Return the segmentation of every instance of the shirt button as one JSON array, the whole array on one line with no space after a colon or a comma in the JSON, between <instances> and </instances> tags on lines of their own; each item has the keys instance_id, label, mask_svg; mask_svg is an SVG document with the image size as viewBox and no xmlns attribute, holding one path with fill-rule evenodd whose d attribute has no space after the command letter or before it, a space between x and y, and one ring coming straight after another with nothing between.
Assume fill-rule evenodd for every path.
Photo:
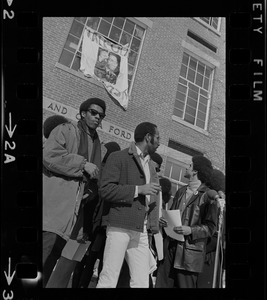
<instances>
[{"instance_id":1,"label":"shirt button","mask_svg":"<svg viewBox=\"0 0 267 300\"><path fill-rule=\"evenodd\" d=\"M143 208L139 207L138 206L138 210L141 210Z\"/></svg>"}]
</instances>

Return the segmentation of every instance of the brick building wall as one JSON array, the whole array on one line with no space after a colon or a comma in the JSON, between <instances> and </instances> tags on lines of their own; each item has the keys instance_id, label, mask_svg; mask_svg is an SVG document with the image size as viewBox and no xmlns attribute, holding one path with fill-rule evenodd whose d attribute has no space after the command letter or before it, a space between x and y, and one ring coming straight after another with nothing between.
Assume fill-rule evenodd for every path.
<instances>
[{"instance_id":1,"label":"brick building wall","mask_svg":"<svg viewBox=\"0 0 267 300\"><path fill-rule=\"evenodd\" d=\"M225 22L222 18L220 34L214 32L209 28L194 18L148 18L153 26L147 28L128 107L127 111L123 110L107 93L101 85L92 79L83 78L74 71L69 71L57 66L59 59L73 21L72 17L62 18L43 18L43 94L44 98L53 100L73 108L77 110L81 102L93 96L99 97L105 100L107 105L107 116L105 120L126 130L133 132L137 124L144 121L149 121L158 125L161 137L161 146L158 152L164 157L163 170L168 156L182 161L186 156L168 147L169 138L208 156L217 168L224 170L225 164L225 47ZM198 130L172 117L179 76L184 48L184 44L192 46L209 59L219 64L215 70L209 115L207 131ZM120 144L121 148L127 147L129 143L124 139L112 135L105 131L99 131L100 137L103 142L114 140ZM216 47L218 51L215 53L187 35L188 29L201 37ZM44 109L44 119L52 113Z\"/></svg>"}]
</instances>

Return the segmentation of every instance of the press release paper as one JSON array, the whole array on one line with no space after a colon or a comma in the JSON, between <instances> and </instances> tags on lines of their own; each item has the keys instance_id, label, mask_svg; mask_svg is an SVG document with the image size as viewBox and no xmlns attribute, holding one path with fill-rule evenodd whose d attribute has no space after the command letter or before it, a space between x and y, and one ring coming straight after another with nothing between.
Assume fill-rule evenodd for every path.
<instances>
[{"instance_id":1,"label":"press release paper","mask_svg":"<svg viewBox=\"0 0 267 300\"><path fill-rule=\"evenodd\" d=\"M175 232L174 232L173 228L178 226L182 226L180 212L180 210L162 210L162 217L168 222L168 226L166 227L164 227L164 229L167 235L172 238L180 241L184 241L184 236Z\"/></svg>"}]
</instances>

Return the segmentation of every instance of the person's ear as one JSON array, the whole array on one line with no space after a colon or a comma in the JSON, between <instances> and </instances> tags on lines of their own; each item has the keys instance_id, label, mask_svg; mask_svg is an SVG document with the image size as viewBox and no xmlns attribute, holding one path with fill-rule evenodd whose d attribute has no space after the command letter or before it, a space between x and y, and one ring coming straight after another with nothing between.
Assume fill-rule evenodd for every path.
<instances>
[{"instance_id":1,"label":"person's ear","mask_svg":"<svg viewBox=\"0 0 267 300\"><path fill-rule=\"evenodd\" d=\"M151 141L151 136L148 132L145 137L146 142L147 142Z\"/></svg>"}]
</instances>

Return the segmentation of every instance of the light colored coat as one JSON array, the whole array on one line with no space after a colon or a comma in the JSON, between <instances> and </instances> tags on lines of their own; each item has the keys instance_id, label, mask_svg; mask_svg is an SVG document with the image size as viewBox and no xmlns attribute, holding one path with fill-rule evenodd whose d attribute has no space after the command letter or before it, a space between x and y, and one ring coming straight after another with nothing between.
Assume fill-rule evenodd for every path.
<instances>
[{"instance_id":1,"label":"light colored coat","mask_svg":"<svg viewBox=\"0 0 267 300\"><path fill-rule=\"evenodd\" d=\"M43 152L43 230L55 233L67 240L68 240L76 220L84 190L83 173L83 169L87 159L77 153L80 141L80 134L79 129L75 123L66 123L58 126L52 130L44 145ZM100 144L98 137L96 141Z\"/></svg>"}]
</instances>

